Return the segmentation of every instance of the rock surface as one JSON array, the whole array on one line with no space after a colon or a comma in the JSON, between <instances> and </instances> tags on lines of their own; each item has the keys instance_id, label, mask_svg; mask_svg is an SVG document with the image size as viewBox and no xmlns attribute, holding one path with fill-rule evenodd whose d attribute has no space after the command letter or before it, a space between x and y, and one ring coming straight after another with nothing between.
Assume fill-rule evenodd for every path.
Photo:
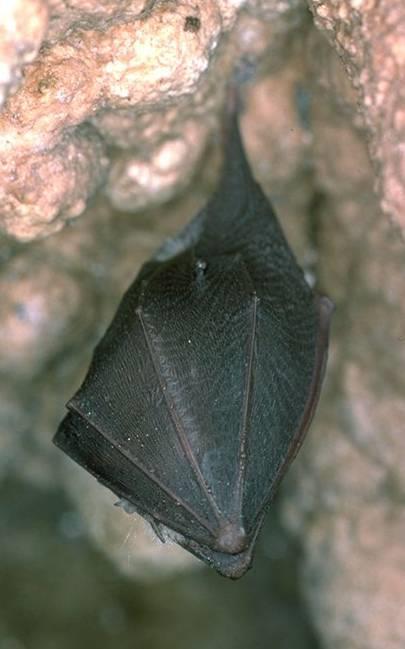
<instances>
[{"instance_id":1,"label":"rock surface","mask_svg":"<svg viewBox=\"0 0 405 649\"><path fill-rule=\"evenodd\" d=\"M15 91L20 83L24 65L34 60L38 54L39 49L47 31L49 11L48 4L43 0L10 0L0 5L0 106L2 105L8 93Z\"/></svg>"},{"instance_id":2,"label":"rock surface","mask_svg":"<svg viewBox=\"0 0 405 649\"><path fill-rule=\"evenodd\" d=\"M316 24L336 49L357 92L357 98L361 106L361 113L368 131L369 149L375 166L376 183L380 193L382 208L401 228L405 236L405 46L405 9L402 0L337 0L331 3L320 0L308 0L314 15Z\"/></svg>"},{"instance_id":3,"label":"rock surface","mask_svg":"<svg viewBox=\"0 0 405 649\"><path fill-rule=\"evenodd\" d=\"M202 124L212 110L212 85L219 75L215 71L221 56L221 44L236 18L239 2L218 3L208 0L198 6L188 1L154 3L150 10L142 12L143 2L74 3L68 7L56 3L49 6L50 27L36 60L24 68L24 79L18 91L7 100L0 117L0 225L9 233L21 241L29 241L58 231L66 222L82 213L89 198L105 179L107 171L111 166L106 192L117 207L131 209L165 201L186 182L202 150L208 131ZM121 149L121 155L113 155L116 148Z\"/></svg>"},{"instance_id":4,"label":"rock surface","mask_svg":"<svg viewBox=\"0 0 405 649\"><path fill-rule=\"evenodd\" d=\"M304 543L305 555L302 567L304 589L324 646L331 649L400 649L405 641L401 620L405 614L404 478L405 354L405 306L402 296L405 277L405 245L399 233L380 213L377 196L373 194L373 168L368 160L364 123L359 120L355 109L356 93L348 83L340 62L314 32L308 47L312 76L314 176L319 195L315 228L318 250L317 275L336 302L329 370L320 410L291 476L290 489L284 501L285 521Z\"/></svg>"},{"instance_id":5,"label":"rock surface","mask_svg":"<svg viewBox=\"0 0 405 649\"><path fill-rule=\"evenodd\" d=\"M275 205L287 235L302 264L336 304L328 378L317 417L282 493L283 520L302 543L302 586L324 648L335 649L404 649L405 584L404 515L405 317L404 288L405 274L404 217L404 32L405 10L401 2L342 1L309 3L316 24L303 3L261 0L194 3L165 1L145 2L88 1L35 3L21 0L0 11L28 11L26 24L0 19L0 93L9 95L0 112L0 222L6 234L0 236L0 480L14 473L45 488L62 483L80 510L91 535L125 573L140 576L143 557L156 576L156 557L150 557L150 538L140 532L132 537L133 519L107 504L101 489L87 487L86 479L49 444L65 402L81 382L93 347L108 324L122 294L138 270L164 238L185 224L211 193L220 165L220 137L213 137L233 61L243 57L257 62L257 77L246 98L247 107L242 122L246 146L257 177ZM162 574L180 569L181 555L169 555L160 547ZM127 534L136 559L128 563Z\"/></svg>"}]
</instances>

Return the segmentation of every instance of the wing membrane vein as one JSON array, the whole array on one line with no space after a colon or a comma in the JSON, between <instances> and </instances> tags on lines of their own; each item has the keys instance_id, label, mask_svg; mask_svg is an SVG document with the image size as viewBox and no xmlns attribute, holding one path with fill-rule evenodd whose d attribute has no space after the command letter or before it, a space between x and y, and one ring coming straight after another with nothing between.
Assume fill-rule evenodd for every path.
<instances>
[{"instance_id":1,"label":"wing membrane vein","mask_svg":"<svg viewBox=\"0 0 405 649\"><path fill-rule=\"evenodd\" d=\"M328 348L330 319L332 312L331 303L321 299L318 303L318 316L319 320L315 352L315 356L311 382L308 392L307 400L294 436L290 443L288 454L280 465L272 483L258 511L262 511L267 503L269 503L279 484L287 467L294 458L298 451L313 417L318 401L327 360Z\"/></svg>"},{"instance_id":2,"label":"wing membrane vein","mask_svg":"<svg viewBox=\"0 0 405 649\"><path fill-rule=\"evenodd\" d=\"M237 511L242 512L242 500L243 484L245 476L247 460L246 457L246 447L248 428L248 421L252 398L253 372L254 374L254 354L256 337L257 321L257 307L259 299L256 294L254 294L252 306L251 324L250 333L248 341L248 359L246 367L245 384L244 383L242 414L239 438L240 439L239 464L239 471L236 489L236 501Z\"/></svg>"},{"instance_id":3,"label":"wing membrane vein","mask_svg":"<svg viewBox=\"0 0 405 649\"><path fill-rule=\"evenodd\" d=\"M207 521L202 518L185 502L177 498L173 491L162 482L160 481L158 477L150 472L145 466L132 456L123 448L119 446L104 432L96 425L92 423L92 427L105 439L124 457L128 460L142 473L152 482L156 484L173 502L177 503L192 516L213 536L215 536L215 532ZM69 409L75 411L82 418L82 414L72 402L69 406ZM153 517L154 513L150 512Z\"/></svg>"},{"instance_id":4,"label":"wing membrane vein","mask_svg":"<svg viewBox=\"0 0 405 649\"><path fill-rule=\"evenodd\" d=\"M177 413L175 405L159 369L159 363L158 356L155 349L144 317L140 308L137 312L145 338L149 352L161 390L177 435L183 450L192 468L198 482L203 492L211 506L218 521L220 520L220 511L208 488L203 475L194 454L180 419Z\"/></svg>"}]
</instances>

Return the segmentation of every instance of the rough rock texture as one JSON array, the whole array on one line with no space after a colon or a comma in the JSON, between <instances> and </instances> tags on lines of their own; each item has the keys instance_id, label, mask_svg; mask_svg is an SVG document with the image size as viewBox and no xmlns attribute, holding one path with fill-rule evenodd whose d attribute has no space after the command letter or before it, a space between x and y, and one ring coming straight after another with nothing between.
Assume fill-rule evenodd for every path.
<instances>
[{"instance_id":1,"label":"rough rock texture","mask_svg":"<svg viewBox=\"0 0 405 649\"><path fill-rule=\"evenodd\" d=\"M405 38L400 31L405 15L400 3L353 2L311 3L318 30L302 3L251 0L236 23L239 2L178 3L160 0L155 3L133 2L87 1L65 3L54 0L46 5L51 19L44 44L35 61L26 66L19 90L9 98L0 115L0 220L11 237L0 235L0 479L14 473L45 487L62 482L81 511L90 533L125 572L140 575L144 557L150 574L156 574L155 557L150 557L150 539L134 529L133 518L106 504L104 490L87 487L87 480L49 444L64 405L81 381L93 346L107 325L125 288L159 243L188 220L212 190L220 160L218 143L212 138L232 60L242 56L258 60L257 79L247 94L247 109L242 121L246 144L256 175L273 201L299 260L337 304L327 384L317 418L291 474L282 502L285 522L303 543L302 585L324 648L335 649L404 649L403 605L405 601L404 498L405 247L397 228L381 216L373 185L378 181L384 209L403 228L403 81ZM112 210L104 194L118 207L137 211L168 200L190 181L189 190L175 201L136 215ZM73 223L100 182L104 190ZM179 568L181 557L173 554L162 571ZM67 227L50 238L24 243L60 229L67 220ZM320 32L326 33L341 59Z\"/></svg>"},{"instance_id":2,"label":"rough rock texture","mask_svg":"<svg viewBox=\"0 0 405 649\"><path fill-rule=\"evenodd\" d=\"M381 196L382 208L402 229L405 235L405 8L402 0L336 0L332 3L321 0L308 0L314 15L316 24L327 37L338 53L353 84L357 90L357 96L361 104L362 113L368 132L370 150L375 166L377 183Z\"/></svg>"},{"instance_id":3,"label":"rough rock texture","mask_svg":"<svg viewBox=\"0 0 405 649\"><path fill-rule=\"evenodd\" d=\"M50 4L50 28L37 59L25 68L24 81L17 93L10 97L0 116L0 223L6 231L23 242L58 231L66 221L77 216L84 210L87 200L105 178L106 169L111 159L111 172L106 191L116 206L131 209L165 200L188 179L208 133L194 113L207 114L207 91L213 97L209 74L203 88L196 94L199 83L210 63L214 72L220 45L235 19L239 2L223 3L208 0L198 6L191 2L156 2L147 12L142 12L143 3L137 2L79 3L64 7L64 3ZM127 149L122 156L107 155L106 146ZM211 83L217 75L211 71ZM139 116L147 111L146 120ZM50 187L49 177L55 179ZM177 109L170 110L174 102Z\"/></svg>"},{"instance_id":4,"label":"rough rock texture","mask_svg":"<svg viewBox=\"0 0 405 649\"><path fill-rule=\"evenodd\" d=\"M46 33L48 25L48 4L43 0L9 0L0 4L0 106L2 105L8 93L15 90L20 80L23 66L29 62L34 60L38 53L39 48Z\"/></svg>"},{"instance_id":5,"label":"rough rock texture","mask_svg":"<svg viewBox=\"0 0 405 649\"><path fill-rule=\"evenodd\" d=\"M373 190L373 172L367 157L366 139L355 113L355 93L347 83L341 64L318 35L312 33L307 51L312 78L312 112L315 181L319 194L314 227L319 251L317 274L337 303L328 379L320 411L292 475L289 494L284 503L285 521L304 543L303 585L325 647L333 649L400 649L405 642L402 620L405 614L405 512L404 508L405 482L404 460L405 374L405 307L403 296L405 273L405 246L398 232L381 217Z\"/></svg>"}]
</instances>

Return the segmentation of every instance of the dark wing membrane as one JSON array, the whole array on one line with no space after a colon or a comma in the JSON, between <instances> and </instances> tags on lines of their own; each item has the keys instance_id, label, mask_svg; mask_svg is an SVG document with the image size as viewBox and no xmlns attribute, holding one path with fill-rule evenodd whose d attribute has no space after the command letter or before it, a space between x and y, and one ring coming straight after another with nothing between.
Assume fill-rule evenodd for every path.
<instances>
[{"instance_id":1,"label":"dark wing membrane","mask_svg":"<svg viewBox=\"0 0 405 649\"><path fill-rule=\"evenodd\" d=\"M311 419L318 396L323 374L322 370L326 357L327 338L323 316L319 311L319 302L313 298L309 301L303 300L291 310L284 310L280 304L262 302L258 313L257 336L257 362L255 376L254 395L247 441L246 453L247 457L243 491L244 517L247 531L251 532L270 500L289 462L293 459Z\"/></svg>"},{"instance_id":2,"label":"dark wing membrane","mask_svg":"<svg viewBox=\"0 0 405 649\"><path fill-rule=\"evenodd\" d=\"M128 292L105 336L97 347L87 376L81 388L68 405L69 409L77 413L113 446L129 459L135 467L149 477L152 489L154 481L165 488L167 493L172 495L171 499L174 518L179 505L204 521L207 532L204 542L212 542L218 523L210 505L195 479L195 475L176 433L172 413L168 407L150 353L138 308L138 281Z\"/></svg>"},{"instance_id":3,"label":"dark wing membrane","mask_svg":"<svg viewBox=\"0 0 405 649\"><path fill-rule=\"evenodd\" d=\"M238 256L211 260L202 276L192 253L188 252L164 265L148 279L141 295L138 281L129 291L105 337L96 350L90 370L82 387L69 404L69 408L80 416L99 434L100 441L120 462L132 463L137 476L141 474L170 498L159 508L158 501L149 513L169 523L169 506L171 502L173 521L179 519L178 508L200 522L206 533L199 541L211 546L224 519L228 518L240 457L240 426L252 326L254 311L254 297L248 274ZM181 524L174 528L186 535L191 532ZM115 470L111 464L111 474L105 478L114 483ZM126 498L135 504L138 499L126 494Z\"/></svg>"},{"instance_id":4,"label":"dark wing membrane","mask_svg":"<svg viewBox=\"0 0 405 649\"><path fill-rule=\"evenodd\" d=\"M190 251L160 274L156 274L147 286L143 298L142 317L145 334L166 401L167 408L177 423L177 434L186 449L189 462L194 468L196 477L220 520L235 520L235 488L239 473L247 383L249 379L251 350L255 324L256 300L250 278L239 255L210 257L203 272L199 266L200 261Z\"/></svg>"},{"instance_id":5,"label":"dark wing membrane","mask_svg":"<svg viewBox=\"0 0 405 649\"><path fill-rule=\"evenodd\" d=\"M207 209L209 216L197 249L199 255L208 258L219 250L229 254L238 252L242 257L257 298L254 338L252 344L249 387L246 391L243 455L238 491L243 505L243 518L248 534L252 534L265 506L271 497L281 474L303 434L303 417L318 388L313 382L319 360L317 354L320 325L318 304L291 252L271 206L259 186L254 182L244 161L242 167L244 181L238 189L233 186L234 178L224 178L223 184L234 188L240 200L231 199L232 192L226 191L217 194Z\"/></svg>"},{"instance_id":6,"label":"dark wing membrane","mask_svg":"<svg viewBox=\"0 0 405 649\"><path fill-rule=\"evenodd\" d=\"M257 533L250 538L249 544L243 552L233 554L226 552L216 551L206 547L199 545L191 539L182 538L177 541L180 545L200 559L204 561L210 566L214 568L221 574L227 577L236 579L244 575L250 567L252 562L253 553L257 537L261 525L257 529Z\"/></svg>"},{"instance_id":7,"label":"dark wing membrane","mask_svg":"<svg viewBox=\"0 0 405 649\"><path fill-rule=\"evenodd\" d=\"M60 425L54 440L57 445L74 460L92 474L103 484L118 496L126 499L134 504L138 513L148 518L152 517L173 529L185 530L192 526L195 537L202 543L208 534L203 521L198 520L191 512L183 507L173 507L173 498L164 487L159 487L155 480L152 480L135 466L133 462L95 429L76 413L69 413L64 419Z\"/></svg>"}]
</instances>

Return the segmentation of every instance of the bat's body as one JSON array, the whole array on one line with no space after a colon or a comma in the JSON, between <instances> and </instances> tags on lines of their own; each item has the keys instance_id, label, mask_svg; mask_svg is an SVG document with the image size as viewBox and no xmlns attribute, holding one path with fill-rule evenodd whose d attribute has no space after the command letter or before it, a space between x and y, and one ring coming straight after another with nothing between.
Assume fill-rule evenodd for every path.
<instances>
[{"instance_id":1,"label":"bat's body","mask_svg":"<svg viewBox=\"0 0 405 649\"><path fill-rule=\"evenodd\" d=\"M316 406L326 361L331 301L313 295L291 252L268 201L253 178L242 145L236 116L229 134L223 177L212 200L176 238L168 241L144 267L124 297L111 325L96 349L91 367L82 387L68 404L69 411L55 437L56 444L153 524L159 533L170 537L228 577L240 577L250 566L254 544L265 512L279 482L298 449Z\"/></svg>"}]
</instances>

